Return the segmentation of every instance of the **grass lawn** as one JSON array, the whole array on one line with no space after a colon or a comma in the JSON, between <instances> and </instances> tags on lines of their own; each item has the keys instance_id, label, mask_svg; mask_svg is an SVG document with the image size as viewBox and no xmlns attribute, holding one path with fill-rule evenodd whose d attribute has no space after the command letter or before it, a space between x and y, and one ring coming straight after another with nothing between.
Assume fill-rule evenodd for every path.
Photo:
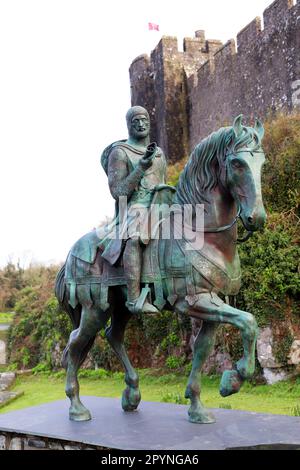
<instances>
[{"instance_id":1,"label":"grass lawn","mask_svg":"<svg viewBox=\"0 0 300 470\"><path fill-rule=\"evenodd\" d=\"M12 322L13 318L13 314L11 313L4 313L0 312L0 323L2 323L7 324Z\"/></svg>"},{"instance_id":2,"label":"grass lawn","mask_svg":"<svg viewBox=\"0 0 300 470\"><path fill-rule=\"evenodd\" d=\"M227 398L222 398L218 392L220 377L214 377L203 376L202 383L202 401L209 408L228 408L269 413L293 415L297 409L296 413L300 416L300 376L295 380L291 380L271 385L252 385L247 382L239 393ZM50 375L39 374L28 376L19 376L12 390L17 391L24 391L24 395L6 406L0 409L0 413L6 412L51 401L65 398L64 389L65 376L63 372ZM165 401L179 403L189 403L183 398L187 377L177 374L170 374L158 375L158 371L148 370L140 370L140 385L143 401ZM123 373L106 374L102 377L80 377L81 395L87 395L120 398L124 387Z\"/></svg>"}]
</instances>

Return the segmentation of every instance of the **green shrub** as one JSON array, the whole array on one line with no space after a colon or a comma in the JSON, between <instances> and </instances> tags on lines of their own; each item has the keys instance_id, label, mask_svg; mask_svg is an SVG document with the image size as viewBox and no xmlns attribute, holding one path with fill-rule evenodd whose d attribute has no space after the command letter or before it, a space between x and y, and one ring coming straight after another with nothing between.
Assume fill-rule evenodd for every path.
<instances>
[{"instance_id":1,"label":"green shrub","mask_svg":"<svg viewBox=\"0 0 300 470\"><path fill-rule=\"evenodd\" d=\"M182 367L185 361L185 358L183 357L178 357L170 355L166 360L165 364L167 368L173 370L178 369Z\"/></svg>"},{"instance_id":2,"label":"green shrub","mask_svg":"<svg viewBox=\"0 0 300 470\"><path fill-rule=\"evenodd\" d=\"M227 403L220 403L219 406L219 408L224 409L232 409L232 408L231 404Z\"/></svg>"},{"instance_id":3,"label":"green shrub","mask_svg":"<svg viewBox=\"0 0 300 470\"><path fill-rule=\"evenodd\" d=\"M38 294L40 288L36 287L29 287L20 291L19 298L20 298L15 307L16 312L12 326L8 333L8 341L9 361L16 363L22 368L34 367L41 363L47 369L53 368L53 352L58 345L62 349L67 342L71 328L68 316L59 309L57 301L53 296L47 299L40 298Z\"/></svg>"},{"instance_id":4,"label":"green shrub","mask_svg":"<svg viewBox=\"0 0 300 470\"><path fill-rule=\"evenodd\" d=\"M180 344L180 339L175 332L171 332L163 339L161 343L161 347L163 351L167 351L169 347L175 346L179 346Z\"/></svg>"},{"instance_id":5,"label":"green shrub","mask_svg":"<svg viewBox=\"0 0 300 470\"><path fill-rule=\"evenodd\" d=\"M179 393L177 393L171 392L173 393L168 393L162 396L162 402L179 404L183 404L184 405L189 404L189 400L184 397Z\"/></svg>"},{"instance_id":6,"label":"green shrub","mask_svg":"<svg viewBox=\"0 0 300 470\"><path fill-rule=\"evenodd\" d=\"M35 374L49 374L51 370L49 367L49 364L45 363L40 363L38 364L32 368L32 373Z\"/></svg>"},{"instance_id":7,"label":"green shrub","mask_svg":"<svg viewBox=\"0 0 300 470\"><path fill-rule=\"evenodd\" d=\"M292 416L300 416L300 405L297 405L291 409L291 412Z\"/></svg>"},{"instance_id":8,"label":"green shrub","mask_svg":"<svg viewBox=\"0 0 300 470\"><path fill-rule=\"evenodd\" d=\"M242 288L237 298L237 306L256 315L259 325L269 324L272 319L285 319L287 309L295 315L299 310L300 277L299 272L300 245L296 242L298 229L293 214L285 215L274 213L269 216L268 222L264 230L256 234L246 243L240 246L239 252L242 266Z\"/></svg>"},{"instance_id":9,"label":"green shrub","mask_svg":"<svg viewBox=\"0 0 300 470\"><path fill-rule=\"evenodd\" d=\"M96 380L109 377L109 372L103 369L89 370L91 369L82 369L81 371L80 369L78 376L81 378L87 378L91 379Z\"/></svg>"},{"instance_id":10,"label":"green shrub","mask_svg":"<svg viewBox=\"0 0 300 470\"><path fill-rule=\"evenodd\" d=\"M299 215L300 193L300 113L290 114L278 114L276 118L271 118L265 122L265 137L263 143L263 147L266 154L266 162L263 174L263 182L262 187L264 200L269 212L286 212L295 209Z\"/></svg>"}]
</instances>

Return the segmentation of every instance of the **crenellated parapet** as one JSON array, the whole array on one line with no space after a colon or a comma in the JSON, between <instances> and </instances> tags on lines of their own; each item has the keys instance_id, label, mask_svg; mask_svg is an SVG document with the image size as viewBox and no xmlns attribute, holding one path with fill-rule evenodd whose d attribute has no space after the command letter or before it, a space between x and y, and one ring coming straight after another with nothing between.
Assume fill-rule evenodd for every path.
<instances>
[{"instance_id":1,"label":"crenellated parapet","mask_svg":"<svg viewBox=\"0 0 300 470\"><path fill-rule=\"evenodd\" d=\"M271 41L274 34L281 34L277 38L277 42L287 39L288 33L292 26L296 26L292 23L297 23L297 34L294 39L299 41L300 4L300 0L294 5L294 0L275 0L264 12L263 16L264 22L264 28L262 28L262 21L260 17L257 17L242 29L237 35L237 51L234 46L235 40L228 41L225 45L218 48L214 53L210 63L206 63L202 66L208 68L212 74L215 70L215 63L226 61L228 57L232 57L236 53L241 60L244 54L248 54L249 51L254 52L261 47L272 46ZM270 49L270 55L273 53ZM201 65L198 74L200 73Z\"/></svg>"},{"instance_id":2,"label":"crenellated parapet","mask_svg":"<svg viewBox=\"0 0 300 470\"><path fill-rule=\"evenodd\" d=\"M183 51L179 51L177 37L163 36L156 47L152 52L150 57L143 55L136 58L132 63L129 70L130 74L132 105L141 105L147 108L150 114L152 127L152 136L167 153L169 160L175 161L186 155L189 150L189 128L187 103L188 99L187 92L187 78L195 75L199 67L209 59L222 45L221 41L215 40L206 40L204 32L199 30L195 34L195 38L184 38L183 45Z\"/></svg>"},{"instance_id":3,"label":"crenellated parapet","mask_svg":"<svg viewBox=\"0 0 300 470\"><path fill-rule=\"evenodd\" d=\"M263 16L264 24L264 28L265 32L269 32L275 29L275 30L280 29L284 25L290 14L290 10L294 5L294 0L275 0L264 12Z\"/></svg>"},{"instance_id":4,"label":"crenellated parapet","mask_svg":"<svg viewBox=\"0 0 300 470\"><path fill-rule=\"evenodd\" d=\"M256 17L255 19L246 26L238 33L237 38L237 45L239 53L246 49L250 48L252 44L258 40L258 38L261 34L262 30L261 18L260 17Z\"/></svg>"},{"instance_id":5,"label":"crenellated parapet","mask_svg":"<svg viewBox=\"0 0 300 470\"><path fill-rule=\"evenodd\" d=\"M257 116L263 119L269 113L284 109L289 112L300 104L300 0L295 3L291 0L276 0L264 11L263 22L258 16L238 33L236 43L236 49L234 40L229 41L212 56L209 61L202 65L197 72L197 76L188 78L189 118L189 131L190 147L194 146L200 138L205 136L221 125L229 124L236 115L243 113L246 119L250 120Z\"/></svg>"},{"instance_id":6,"label":"crenellated parapet","mask_svg":"<svg viewBox=\"0 0 300 470\"><path fill-rule=\"evenodd\" d=\"M232 39L224 44L220 41L206 38L203 30L196 31L194 38L183 38L183 52L178 51L177 37L163 37L150 56L139 56L130 66L130 78L132 90L132 104L141 104L151 108L151 114L155 131L153 136L164 149L173 162L185 155L201 139L219 126L232 121L233 117L242 112L250 120L256 115L262 118L270 112L282 109L289 111L300 105L300 0L276 0L264 11L263 22L258 16L238 33L236 40Z\"/></svg>"}]
</instances>

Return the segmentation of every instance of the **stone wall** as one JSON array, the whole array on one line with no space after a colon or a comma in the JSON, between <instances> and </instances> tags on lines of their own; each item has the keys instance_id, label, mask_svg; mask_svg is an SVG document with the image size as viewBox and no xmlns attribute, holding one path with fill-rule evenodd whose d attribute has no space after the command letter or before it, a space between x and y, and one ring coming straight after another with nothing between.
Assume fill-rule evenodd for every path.
<instances>
[{"instance_id":1,"label":"stone wall","mask_svg":"<svg viewBox=\"0 0 300 470\"><path fill-rule=\"evenodd\" d=\"M9 432L4 432L0 430L0 451L11 450L17 450L21 451L28 450L40 450L38 451L47 450L53 451L62 450L95 450L102 451L107 449L99 446L87 445L83 443L67 441L52 439L47 437L35 436L28 436L21 434Z\"/></svg>"},{"instance_id":2,"label":"stone wall","mask_svg":"<svg viewBox=\"0 0 300 470\"><path fill-rule=\"evenodd\" d=\"M6 342L0 339L0 365L5 365L6 363Z\"/></svg>"},{"instance_id":3,"label":"stone wall","mask_svg":"<svg viewBox=\"0 0 300 470\"><path fill-rule=\"evenodd\" d=\"M7 363L7 334L10 324L0 324L0 365L6 365Z\"/></svg>"},{"instance_id":4,"label":"stone wall","mask_svg":"<svg viewBox=\"0 0 300 470\"><path fill-rule=\"evenodd\" d=\"M141 55L134 60L130 67L131 97L133 105L142 105L148 110L151 119L152 139L157 141L167 154L169 160L175 162L187 154L189 150L189 125L187 85L187 78L195 73L200 64L204 64L216 51L223 44L219 41L205 39L203 31L196 31L196 38L184 38L184 52L178 52L177 37L163 37L152 53L150 58L146 55Z\"/></svg>"},{"instance_id":5,"label":"stone wall","mask_svg":"<svg viewBox=\"0 0 300 470\"><path fill-rule=\"evenodd\" d=\"M232 39L223 45L219 40L206 40L203 31L196 31L196 38L185 38L183 52L178 51L177 39L173 37L163 37L150 56L144 55L137 58L130 66L130 76L132 99L132 105L140 104L149 110L153 128L152 137L165 151L170 161L174 162L187 155L192 148L204 137L224 124L230 124L236 115L243 113L247 121L256 116L262 119L270 112L284 109L289 112L300 105L300 0L294 5L294 0L275 0L263 13L264 28L259 16L239 32L236 41Z\"/></svg>"}]
</instances>

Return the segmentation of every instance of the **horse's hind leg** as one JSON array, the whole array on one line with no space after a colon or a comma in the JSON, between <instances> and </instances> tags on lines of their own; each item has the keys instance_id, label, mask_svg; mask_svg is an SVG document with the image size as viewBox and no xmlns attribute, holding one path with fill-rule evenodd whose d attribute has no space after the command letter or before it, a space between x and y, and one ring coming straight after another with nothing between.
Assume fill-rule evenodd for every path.
<instances>
[{"instance_id":1,"label":"horse's hind leg","mask_svg":"<svg viewBox=\"0 0 300 470\"><path fill-rule=\"evenodd\" d=\"M128 357L124 344L124 335L126 326L131 316L130 312L124 307L113 313L111 319L111 324L106 331L106 337L110 345L123 365L126 371L125 378L126 386L122 396L122 407L124 411L134 411L139 405L141 398L139 387L139 378Z\"/></svg>"},{"instance_id":2,"label":"horse's hind leg","mask_svg":"<svg viewBox=\"0 0 300 470\"><path fill-rule=\"evenodd\" d=\"M215 343L215 338L218 325L210 322L204 322L196 338L194 345L194 349L192 366L192 370L190 374L185 394L185 397L191 399L191 405L188 412L190 422L195 423L211 423L215 422L215 418L203 405L200 398L201 370Z\"/></svg>"},{"instance_id":3,"label":"horse's hind leg","mask_svg":"<svg viewBox=\"0 0 300 470\"><path fill-rule=\"evenodd\" d=\"M77 374L80 366L84 360L88 352L94 341L96 335L103 325L103 320L100 319L100 312L95 309L89 309L83 306L79 329L72 331L67 348L65 361L67 368L66 391L66 395L70 398L71 404L69 411L69 416L71 420L79 421L83 421L91 419L90 413L81 402L79 396L79 386Z\"/></svg>"}]
</instances>

